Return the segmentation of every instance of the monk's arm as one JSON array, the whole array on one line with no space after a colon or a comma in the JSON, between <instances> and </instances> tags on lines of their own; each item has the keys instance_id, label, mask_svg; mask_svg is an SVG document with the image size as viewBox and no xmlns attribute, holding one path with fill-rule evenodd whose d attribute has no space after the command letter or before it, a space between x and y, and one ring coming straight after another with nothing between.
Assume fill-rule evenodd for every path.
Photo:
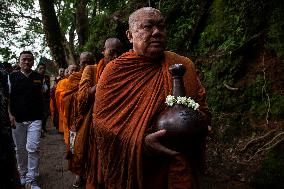
<instances>
[{"instance_id":1,"label":"monk's arm","mask_svg":"<svg viewBox=\"0 0 284 189\"><path fill-rule=\"evenodd\" d=\"M95 90L95 82L94 84L95 78L95 67L93 66L87 66L84 70L82 74L81 81L80 79L79 89L77 97L78 103L78 108L79 114L83 115L84 114L89 110L91 104L93 103Z\"/></svg>"}]
</instances>

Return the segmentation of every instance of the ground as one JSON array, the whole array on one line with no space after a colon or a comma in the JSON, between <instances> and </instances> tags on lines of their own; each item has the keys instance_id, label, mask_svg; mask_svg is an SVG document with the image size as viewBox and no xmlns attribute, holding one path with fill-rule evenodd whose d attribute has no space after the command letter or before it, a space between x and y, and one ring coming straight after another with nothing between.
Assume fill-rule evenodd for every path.
<instances>
[{"instance_id":1,"label":"ground","mask_svg":"<svg viewBox=\"0 0 284 189\"><path fill-rule=\"evenodd\" d=\"M40 162L39 173L40 171L39 184L42 189L69 189L73 188L72 183L74 176L68 169L67 160L64 158L65 154L65 145L62 134L59 134L55 128L49 124L47 124L47 131L41 139L40 150Z\"/></svg>"},{"instance_id":2,"label":"ground","mask_svg":"<svg viewBox=\"0 0 284 189\"><path fill-rule=\"evenodd\" d=\"M67 160L64 158L65 154L65 146L63 138L63 135L58 133L56 129L48 122L47 127L47 131L41 139L40 150L40 165L39 170L40 172L39 183L42 189L73 189L72 183L74 176L69 170L68 172ZM250 187L246 186L246 183L243 183L231 177L224 172L222 174L221 170L224 170L220 167L219 169L216 167L223 165L216 165L215 171L212 170L207 172L207 175L202 176L201 183L202 189L240 189L238 188L246 189L250 189Z\"/></svg>"}]
</instances>

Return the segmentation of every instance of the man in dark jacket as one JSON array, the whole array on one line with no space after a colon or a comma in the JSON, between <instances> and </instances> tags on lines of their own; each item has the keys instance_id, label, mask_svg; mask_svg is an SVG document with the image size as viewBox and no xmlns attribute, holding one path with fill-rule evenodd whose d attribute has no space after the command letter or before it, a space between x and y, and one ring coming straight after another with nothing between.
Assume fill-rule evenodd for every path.
<instances>
[{"instance_id":1,"label":"man in dark jacket","mask_svg":"<svg viewBox=\"0 0 284 189\"><path fill-rule=\"evenodd\" d=\"M43 110L43 93L42 95L43 77L39 74L31 69L34 63L34 55L29 51L23 51L20 55L19 63L21 70L13 73L9 76L10 92L10 109L9 113L11 124L15 126L13 133L13 137L16 147L16 156L22 185L26 184L26 189L40 189L36 181L36 177L40 174L38 173L39 155L39 151L38 151L42 126Z\"/></svg>"}]
</instances>

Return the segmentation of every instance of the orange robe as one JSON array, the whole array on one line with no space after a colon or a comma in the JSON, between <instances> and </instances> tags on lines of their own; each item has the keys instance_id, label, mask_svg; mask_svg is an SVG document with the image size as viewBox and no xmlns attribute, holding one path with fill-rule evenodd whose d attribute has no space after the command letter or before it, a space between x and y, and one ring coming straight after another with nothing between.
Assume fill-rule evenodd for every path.
<instances>
[{"instance_id":1,"label":"orange robe","mask_svg":"<svg viewBox=\"0 0 284 189\"><path fill-rule=\"evenodd\" d=\"M105 63L104 59L101 59L98 64L97 66L96 77L96 82L97 84L98 80L100 77L105 67L106 67L107 63Z\"/></svg>"},{"instance_id":2,"label":"orange robe","mask_svg":"<svg viewBox=\"0 0 284 189\"><path fill-rule=\"evenodd\" d=\"M99 159L102 161L102 170L103 178L96 182L104 186L104 189L178 189L197 189L198 185L193 168L193 165L186 154L181 154L174 157L149 156L142 151L142 147L144 135L151 130L158 114L166 108L165 101L167 95L172 94L172 84L170 75L168 71L169 66L176 63L182 63L187 69L184 80L186 95L191 97L200 104L200 109L205 115L209 116L209 112L205 99L205 91L200 82L197 75L193 64L190 59L171 52L164 52L164 60L160 63L151 62L148 58L142 56L138 56L133 50L124 54L108 64L105 69L97 85L95 101L93 112L96 139Z\"/></svg>"},{"instance_id":3,"label":"orange robe","mask_svg":"<svg viewBox=\"0 0 284 189\"><path fill-rule=\"evenodd\" d=\"M51 97L50 100L50 105L49 103L50 109L50 116L53 123L54 123L55 110L55 106L53 105L55 105L54 98ZM56 127L55 124L54 126Z\"/></svg>"},{"instance_id":4,"label":"orange robe","mask_svg":"<svg viewBox=\"0 0 284 189\"><path fill-rule=\"evenodd\" d=\"M58 131L61 133L65 132L64 131L64 114L62 106L62 98L65 91L67 80L68 82L67 78L60 80L57 85L56 88L55 92L55 96L56 104L59 116L58 125Z\"/></svg>"},{"instance_id":5,"label":"orange robe","mask_svg":"<svg viewBox=\"0 0 284 189\"><path fill-rule=\"evenodd\" d=\"M71 130L76 132L76 136L74 144L74 154L71 154L69 160L69 170L79 175L84 176L85 174L85 166L86 162L89 131L92 124L92 110L94 95L90 95L89 91L91 87L95 85L96 66L92 65L88 65L84 70L80 78L81 78L79 84L77 79L72 82L74 86L72 94L73 98L69 97L70 104L72 103L71 113L69 111L70 116L69 120L71 120L70 127ZM78 88L75 89L75 83L78 84ZM79 75L76 76L79 78Z\"/></svg>"},{"instance_id":6,"label":"orange robe","mask_svg":"<svg viewBox=\"0 0 284 189\"><path fill-rule=\"evenodd\" d=\"M87 157L89 149L88 146L90 138L90 130L92 126L92 111L94 99L95 94L90 94L90 90L96 83L96 71L97 65L89 65L85 67L85 68L82 74L81 81L80 79L79 89L77 93L77 122L74 126L77 133L75 140L74 153L72 156L73 167L77 165L77 171L81 175L86 175L86 170L85 170L87 162Z\"/></svg>"},{"instance_id":7,"label":"orange robe","mask_svg":"<svg viewBox=\"0 0 284 189\"><path fill-rule=\"evenodd\" d=\"M71 130L76 132L76 131L75 127L78 121L77 112L78 112L77 105L78 107L77 98L77 93L79 88L79 84L82 74L81 70L80 72L75 72L70 75L66 83L66 88L64 93L62 97L62 106L64 117L63 124L64 122L64 139L66 144L67 152L67 156L66 156L69 161L69 170L74 173L80 175L80 166L74 160L74 155L71 153L70 148L70 140L69 131ZM76 138L79 137L77 132L77 134Z\"/></svg>"},{"instance_id":8,"label":"orange robe","mask_svg":"<svg viewBox=\"0 0 284 189\"><path fill-rule=\"evenodd\" d=\"M87 181L86 186L87 189L96 189L98 184L98 180L102 180L101 167L101 162L97 155L98 154L96 145L95 134L95 129L96 129L92 122L92 120L90 120L88 141L88 145L87 146L88 150L86 166ZM79 112L86 112L83 107L86 106L89 108L88 104L92 99L94 102L94 96L91 97L87 92L93 85L97 84L98 81L106 65L104 61L104 59L101 59L97 66L89 67L84 70L84 73L87 75L83 77L80 83L80 93L79 98L81 102L79 103L80 105ZM91 108L87 114L86 119L87 117L92 118L93 109L92 105Z\"/></svg>"},{"instance_id":9,"label":"orange robe","mask_svg":"<svg viewBox=\"0 0 284 189\"><path fill-rule=\"evenodd\" d=\"M58 121L59 115L56 103L55 93L57 85L57 83L61 80L65 78L61 78L61 79L55 81L55 82L52 88L51 87L50 96L50 116L52 120L54 127L56 127L57 130L58 128Z\"/></svg>"}]
</instances>

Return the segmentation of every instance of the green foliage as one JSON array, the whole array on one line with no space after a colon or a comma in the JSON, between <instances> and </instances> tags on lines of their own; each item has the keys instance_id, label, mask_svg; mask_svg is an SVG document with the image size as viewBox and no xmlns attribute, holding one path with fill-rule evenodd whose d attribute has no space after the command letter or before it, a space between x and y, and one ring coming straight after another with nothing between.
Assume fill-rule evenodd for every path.
<instances>
[{"instance_id":1,"label":"green foliage","mask_svg":"<svg viewBox=\"0 0 284 189\"><path fill-rule=\"evenodd\" d=\"M268 37L267 46L275 51L283 63L284 61L284 19L283 21L284 13L284 3L280 3L277 7L273 12L270 21L270 25L268 29Z\"/></svg>"},{"instance_id":2,"label":"green foliage","mask_svg":"<svg viewBox=\"0 0 284 189\"><path fill-rule=\"evenodd\" d=\"M16 59L16 55L12 53L10 49L7 47L3 48L0 48L0 55L2 55L3 61L6 61L7 62L12 58Z\"/></svg>"},{"instance_id":3,"label":"green foliage","mask_svg":"<svg viewBox=\"0 0 284 189\"><path fill-rule=\"evenodd\" d=\"M167 24L168 42L167 48L174 51L188 53L192 46L192 33L196 26L198 19L200 19L200 14L202 7L203 1L189 0L185 1L179 0L174 1L170 0L165 0L161 6L161 10L164 14L166 19Z\"/></svg>"},{"instance_id":4,"label":"green foliage","mask_svg":"<svg viewBox=\"0 0 284 189\"><path fill-rule=\"evenodd\" d=\"M86 45L85 46L85 50L91 50L95 49L95 47L101 50L103 50L105 40L110 37L112 37L116 36L115 30L116 26L116 23L111 20L109 16L105 14L100 14L102 15L97 15L91 22L91 28L90 30L92 31L89 39Z\"/></svg>"},{"instance_id":5,"label":"green foliage","mask_svg":"<svg viewBox=\"0 0 284 189\"><path fill-rule=\"evenodd\" d=\"M60 24L62 33L65 34L67 34L72 24L74 24L75 20L74 16L75 10L75 0L67 0L63 1L58 1L55 5L55 7L57 7L56 11L58 16L58 20Z\"/></svg>"},{"instance_id":6,"label":"green foliage","mask_svg":"<svg viewBox=\"0 0 284 189\"><path fill-rule=\"evenodd\" d=\"M228 141L244 131L250 131L249 125L251 120L258 121L265 119L270 101L270 110L268 120L283 119L283 96L276 92L272 92L271 81L268 80L265 87L270 98L268 101L264 88L265 82L261 73L256 73L255 78L251 79L244 79L249 62L243 62L243 56L249 54L249 48L254 49L257 43L259 44L259 39L252 41L253 38L261 33L268 37L266 42L268 47L274 50L282 60L284 55L283 46L284 42L283 21L284 3L277 0L272 2L263 0L257 1L246 0L241 2L236 0L214 0L210 7L207 18L199 35L198 40L194 47L194 53L196 56L207 57L203 55L213 57L213 61L207 59L207 63L199 67L204 77L203 82L206 86L208 103L214 115L213 124L219 127L227 127L223 133L219 133L220 139ZM237 83L241 79L246 81L238 91L231 91L225 88L224 83L230 86ZM223 114L231 114L237 112L242 112L224 118Z\"/></svg>"},{"instance_id":7,"label":"green foliage","mask_svg":"<svg viewBox=\"0 0 284 189\"><path fill-rule=\"evenodd\" d=\"M283 120L284 114L284 96L277 93L273 93L270 99L271 103L271 109L270 111L271 115L271 119L280 119L282 118Z\"/></svg>"},{"instance_id":8,"label":"green foliage","mask_svg":"<svg viewBox=\"0 0 284 189\"><path fill-rule=\"evenodd\" d=\"M258 75L259 76L256 76L255 80L250 82L246 88L244 92L244 96L245 96L243 103L244 103L244 110L246 110L250 112L250 114L254 115L256 118L261 119L259 118L264 118L263 116L265 115L267 107L266 104L266 97L263 91L263 89L264 81L262 76Z\"/></svg>"},{"instance_id":9,"label":"green foliage","mask_svg":"<svg viewBox=\"0 0 284 189\"><path fill-rule=\"evenodd\" d=\"M274 149L270 151L262 165L255 175L254 183L254 187L258 189L265 189L267 188L280 189L284 188L284 184L283 180L284 176L284 160L283 162L284 156L284 143L282 142Z\"/></svg>"},{"instance_id":10,"label":"green foliage","mask_svg":"<svg viewBox=\"0 0 284 189\"><path fill-rule=\"evenodd\" d=\"M37 16L38 14L35 8L35 1L29 0L24 1L14 0L10 1L1 1L0 4L0 47L1 49L0 54L0 58L7 62L14 63L17 61L16 57L18 56L17 51L20 51L24 49L34 50L35 54L38 53L39 48L35 48L34 44L36 44L35 39L41 37L37 34L42 32L40 20Z\"/></svg>"},{"instance_id":11,"label":"green foliage","mask_svg":"<svg viewBox=\"0 0 284 189\"><path fill-rule=\"evenodd\" d=\"M241 63L241 58L232 59L230 55L225 58L219 59L212 62L210 67L203 67L201 68L207 90L207 100L209 104L213 111L227 111L231 112L234 111L238 111L240 107L235 105L238 104L239 98L238 93L230 91L225 88L225 84L230 86L234 81L234 76L238 70Z\"/></svg>"},{"instance_id":12,"label":"green foliage","mask_svg":"<svg viewBox=\"0 0 284 189\"><path fill-rule=\"evenodd\" d=\"M246 3L239 3L239 1L233 1L215 0L211 6L208 18L205 27L203 31L200 35L200 37L197 48L197 53L207 53L212 51L229 52L244 44L248 38L247 33L245 26L246 20L244 11L246 10Z\"/></svg>"}]
</instances>

